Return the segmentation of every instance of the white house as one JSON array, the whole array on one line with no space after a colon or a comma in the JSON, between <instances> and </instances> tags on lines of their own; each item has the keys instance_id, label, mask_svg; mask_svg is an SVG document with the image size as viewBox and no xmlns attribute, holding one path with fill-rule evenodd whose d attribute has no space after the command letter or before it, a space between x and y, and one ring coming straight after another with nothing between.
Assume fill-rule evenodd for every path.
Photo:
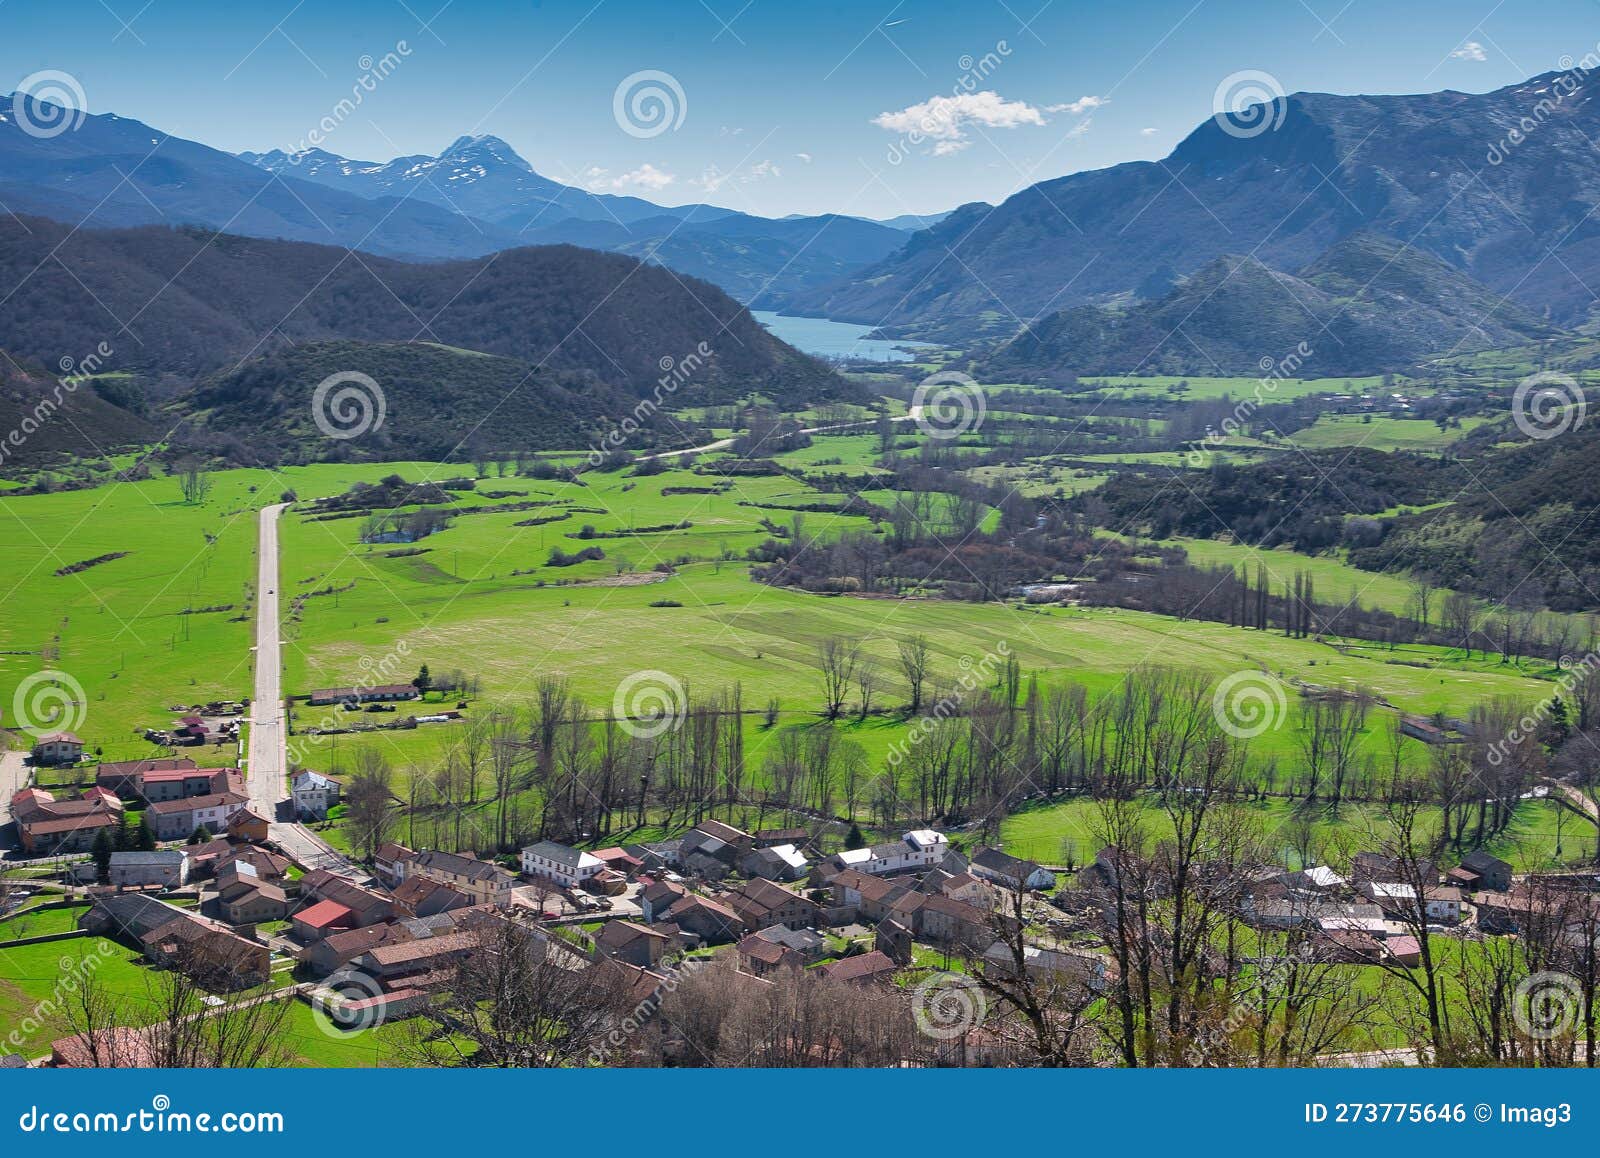
<instances>
[{"instance_id":1,"label":"white house","mask_svg":"<svg viewBox=\"0 0 1600 1158\"><path fill-rule=\"evenodd\" d=\"M124 851L111 853L109 868L109 884L119 887L178 886L188 882L189 858L184 850L160 850L156 851Z\"/></svg>"},{"instance_id":2,"label":"white house","mask_svg":"<svg viewBox=\"0 0 1600 1158\"><path fill-rule=\"evenodd\" d=\"M1428 919L1444 923L1454 924L1460 920L1463 895L1460 889L1451 886L1430 888L1425 894L1425 906Z\"/></svg>"},{"instance_id":3,"label":"white house","mask_svg":"<svg viewBox=\"0 0 1600 1158\"><path fill-rule=\"evenodd\" d=\"M522 872L529 876L552 881L570 889L579 888L605 868L604 862L587 852L546 840L522 849L520 856Z\"/></svg>"},{"instance_id":4,"label":"white house","mask_svg":"<svg viewBox=\"0 0 1600 1158\"><path fill-rule=\"evenodd\" d=\"M296 815L303 818L325 819L330 809L339 803L341 786L338 782L322 774L309 770L302 770L291 777L292 798Z\"/></svg>"},{"instance_id":5,"label":"white house","mask_svg":"<svg viewBox=\"0 0 1600 1158\"><path fill-rule=\"evenodd\" d=\"M33 746L31 753L33 761L36 765L51 765L70 764L78 762L82 757L84 742L72 732L62 731L39 737Z\"/></svg>"},{"instance_id":6,"label":"white house","mask_svg":"<svg viewBox=\"0 0 1600 1158\"><path fill-rule=\"evenodd\" d=\"M912 830L904 834L900 842L891 842L860 849L842 851L829 858L829 862L835 870L850 868L875 876L891 874L913 869L937 866L943 861L949 846L945 835L931 830Z\"/></svg>"},{"instance_id":7,"label":"white house","mask_svg":"<svg viewBox=\"0 0 1600 1158\"><path fill-rule=\"evenodd\" d=\"M248 807L248 798L240 793L230 791L151 804L146 811L158 840L179 840L185 838L202 826L213 834L223 833L232 814Z\"/></svg>"}]
</instances>

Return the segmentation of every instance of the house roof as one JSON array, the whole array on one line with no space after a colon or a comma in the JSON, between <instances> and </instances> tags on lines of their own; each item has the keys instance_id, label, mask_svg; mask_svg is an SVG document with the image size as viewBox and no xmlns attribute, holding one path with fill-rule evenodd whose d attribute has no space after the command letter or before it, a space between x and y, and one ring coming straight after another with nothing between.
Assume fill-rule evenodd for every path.
<instances>
[{"instance_id":1,"label":"house roof","mask_svg":"<svg viewBox=\"0 0 1600 1158\"><path fill-rule=\"evenodd\" d=\"M346 924L354 921L354 913L347 907L331 900L322 900L294 914L293 920L312 928L320 929L339 924Z\"/></svg>"},{"instance_id":2,"label":"house roof","mask_svg":"<svg viewBox=\"0 0 1600 1158\"><path fill-rule=\"evenodd\" d=\"M729 844L741 843L750 839L748 834L728 824L712 819L706 819L696 825L694 830Z\"/></svg>"},{"instance_id":3,"label":"house roof","mask_svg":"<svg viewBox=\"0 0 1600 1158\"><path fill-rule=\"evenodd\" d=\"M1410 936L1398 936L1387 939L1386 945L1390 952L1397 957L1420 954L1420 945L1417 937Z\"/></svg>"},{"instance_id":4,"label":"house roof","mask_svg":"<svg viewBox=\"0 0 1600 1158\"><path fill-rule=\"evenodd\" d=\"M1490 854L1485 850L1480 848L1472 852L1465 857L1460 862L1462 866L1481 874L1497 871L1502 872L1509 871L1512 866L1507 862Z\"/></svg>"},{"instance_id":5,"label":"house roof","mask_svg":"<svg viewBox=\"0 0 1600 1158\"><path fill-rule=\"evenodd\" d=\"M411 684L391 684L387 685L359 686L318 689L310 693L311 699L336 699L359 698L370 695L397 695L416 696L418 690Z\"/></svg>"},{"instance_id":6,"label":"house roof","mask_svg":"<svg viewBox=\"0 0 1600 1158\"><path fill-rule=\"evenodd\" d=\"M132 851L112 852L109 863L113 866L133 866L154 865L163 866L183 864L187 859L187 854L182 850L158 850L154 851Z\"/></svg>"},{"instance_id":7,"label":"house roof","mask_svg":"<svg viewBox=\"0 0 1600 1158\"><path fill-rule=\"evenodd\" d=\"M1330 866L1314 866L1303 870L1297 875L1314 887L1322 889L1330 889L1339 887L1346 883L1344 878L1338 875Z\"/></svg>"},{"instance_id":8,"label":"house roof","mask_svg":"<svg viewBox=\"0 0 1600 1158\"><path fill-rule=\"evenodd\" d=\"M1040 866L1034 862L1024 860L993 848L986 848L971 857L970 864L1022 880L1040 870Z\"/></svg>"},{"instance_id":9,"label":"house roof","mask_svg":"<svg viewBox=\"0 0 1600 1158\"><path fill-rule=\"evenodd\" d=\"M605 923L596 938L597 943L603 947L614 949L623 947L642 938L653 938L664 942L669 939L664 933L646 926L623 920L613 920Z\"/></svg>"},{"instance_id":10,"label":"house roof","mask_svg":"<svg viewBox=\"0 0 1600 1158\"><path fill-rule=\"evenodd\" d=\"M177 815L201 809L248 804L248 798L241 793L230 791L203 795L153 803L148 806L148 810L159 815Z\"/></svg>"},{"instance_id":11,"label":"house roof","mask_svg":"<svg viewBox=\"0 0 1600 1158\"><path fill-rule=\"evenodd\" d=\"M156 1054L151 1030L119 1026L87 1033L82 1032L51 1042L51 1052L58 1065L70 1068L94 1068L108 1064L121 1068L148 1068L154 1066Z\"/></svg>"},{"instance_id":12,"label":"house roof","mask_svg":"<svg viewBox=\"0 0 1600 1158\"><path fill-rule=\"evenodd\" d=\"M413 864L419 868L429 868L463 877L475 881L498 881L508 885L513 881L511 875L492 863L461 855L433 850L421 850L414 855Z\"/></svg>"},{"instance_id":13,"label":"house roof","mask_svg":"<svg viewBox=\"0 0 1600 1158\"><path fill-rule=\"evenodd\" d=\"M443 883L423 876L410 876L393 890L393 896L396 903L412 910L436 894L446 894L445 903L453 908L470 906L473 902L472 898L453 889Z\"/></svg>"},{"instance_id":14,"label":"house roof","mask_svg":"<svg viewBox=\"0 0 1600 1158\"><path fill-rule=\"evenodd\" d=\"M82 739L70 731L60 731L39 737L35 746L51 743L65 743L83 745Z\"/></svg>"},{"instance_id":15,"label":"house roof","mask_svg":"<svg viewBox=\"0 0 1600 1158\"><path fill-rule=\"evenodd\" d=\"M138 774L139 781L145 785L159 783L183 783L189 780L203 777L213 779L220 775L224 777L236 770L225 768L195 768L193 761L186 761L187 767L151 768L143 770Z\"/></svg>"},{"instance_id":16,"label":"house roof","mask_svg":"<svg viewBox=\"0 0 1600 1158\"><path fill-rule=\"evenodd\" d=\"M697 908L706 910L729 922L738 923L740 919L731 908L710 898L694 894L690 894L681 898L667 910L666 917L677 921L683 915Z\"/></svg>"},{"instance_id":17,"label":"house roof","mask_svg":"<svg viewBox=\"0 0 1600 1158\"><path fill-rule=\"evenodd\" d=\"M733 903L736 908L745 905L766 912L770 912L795 901L803 901L807 904L815 904L807 899L770 881L760 878L755 878L745 883L733 896Z\"/></svg>"},{"instance_id":18,"label":"house roof","mask_svg":"<svg viewBox=\"0 0 1600 1158\"><path fill-rule=\"evenodd\" d=\"M378 945L400 940L412 939L413 933L405 924L378 924L356 929L330 933L320 944L333 952L343 960L349 960Z\"/></svg>"},{"instance_id":19,"label":"house roof","mask_svg":"<svg viewBox=\"0 0 1600 1158\"><path fill-rule=\"evenodd\" d=\"M863 899L876 903L881 902L892 892L899 887L896 883L852 869L844 869L834 877L831 884L853 889L859 893Z\"/></svg>"},{"instance_id":20,"label":"house roof","mask_svg":"<svg viewBox=\"0 0 1600 1158\"><path fill-rule=\"evenodd\" d=\"M101 827L108 828L118 825L118 818L108 810L58 818L25 821L26 830L32 835L37 836L49 835Z\"/></svg>"},{"instance_id":21,"label":"house roof","mask_svg":"<svg viewBox=\"0 0 1600 1158\"><path fill-rule=\"evenodd\" d=\"M396 966L464 952L472 947L473 939L470 934L457 932L422 939L394 942L373 947L364 954L379 966Z\"/></svg>"},{"instance_id":22,"label":"house roof","mask_svg":"<svg viewBox=\"0 0 1600 1158\"><path fill-rule=\"evenodd\" d=\"M227 903L236 904L258 897L282 903L287 903L288 899L287 895L281 887L267 882L257 882L252 884L246 892L230 899Z\"/></svg>"},{"instance_id":23,"label":"house roof","mask_svg":"<svg viewBox=\"0 0 1600 1158\"><path fill-rule=\"evenodd\" d=\"M793 930L781 925L774 925L750 935L805 953L820 952L825 946L826 942L820 934L811 929Z\"/></svg>"},{"instance_id":24,"label":"house roof","mask_svg":"<svg viewBox=\"0 0 1600 1158\"><path fill-rule=\"evenodd\" d=\"M543 858L572 869L599 867L604 863L591 853L552 841L544 840L521 849L523 853Z\"/></svg>"},{"instance_id":25,"label":"house roof","mask_svg":"<svg viewBox=\"0 0 1600 1158\"><path fill-rule=\"evenodd\" d=\"M654 881L644 889L640 895L653 905L662 899L669 896L680 898L687 895L687 890L682 885L667 881Z\"/></svg>"},{"instance_id":26,"label":"house roof","mask_svg":"<svg viewBox=\"0 0 1600 1158\"><path fill-rule=\"evenodd\" d=\"M788 958L798 958L799 954L789 946L761 938L757 933L744 937L739 943L738 948L741 955L767 965L778 965Z\"/></svg>"},{"instance_id":27,"label":"house roof","mask_svg":"<svg viewBox=\"0 0 1600 1158\"><path fill-rule=\"evenodd\" d=\"M149 895L138 893L127 893L100 896L95 902L89 913L79 920L80 925L91 916L102 915L133 937L142 937L145 933L168 923L178 916L184 915L185 911Z\"/></svg>"},{"instance_id":28,"label":"house roof","mask_svg":"<svg viewBox=\"0 0 1600 1158\"><path fill-rule=\"evenodd\" d=\"M323 869L316 869L305 874L301 882L303 891L325 899L333 900L356 912L368 912L392 903L387 898Z\"/></svg>"},{"instance_id":29,"label":"house roof","mask_svg":"<svg viewBox=\"0 0 1600 1158\"><path fill-rule=\"evenodd\" d=\"M808 863L806 857L802 854L791 844L780 844L757 849L754 854L758 858L765 861L775 861L793 869L804 869Z\"/></svg>"},{"instance_id":30,"label":"house roof","mask_svg":"<svg viewBox=\"0 0 1600 1158\"><path fill-rule=\"evenodd\" d=\"M894 961L881 951L875 949L866 953L841 959L818 967L826 976L836 980L847 981L863 980L888 975L899 969Z\"/></svg>"}]
</instances>

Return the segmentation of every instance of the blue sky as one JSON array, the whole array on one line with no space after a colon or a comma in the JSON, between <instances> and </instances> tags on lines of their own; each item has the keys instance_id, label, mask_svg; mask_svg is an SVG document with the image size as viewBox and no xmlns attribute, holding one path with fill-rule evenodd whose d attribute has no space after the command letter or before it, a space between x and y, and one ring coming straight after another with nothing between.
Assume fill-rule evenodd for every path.
<instances>
[{"instance_id":1,"label":"blue sky","mask_svg":"<svg viewBox=\"0 0 1600 1158\"><path fill-rule=\"evenodd\" d=\"M1285 91L1388 92L1494 89L1585 55L1600 41L1600 6L1589 0L1548 0L1535 5L1463 0L1282 0L1278 2L1006 0L781 3L777 0L519 0L387 0L221 3L211 0L94 0L88 4L8 6L0 49L0 91L41 69L65 70L80 83L90 112L115 112L226 150L290 148L307 138L359 81L365 61L395 53L399 63L325 138L330 151L367 160L438 151L461 133L493 133L509 141L538 171L573 184L676 204L701 199L767 215L830 210L882 217L1000 199L1034 181L1166 153L1212 111L1219 83L1248 69ZM619 83L641 71L666 72L683 95L672 127L652 136L624 130L613 110Z\"/></svg>"}]
</instances>

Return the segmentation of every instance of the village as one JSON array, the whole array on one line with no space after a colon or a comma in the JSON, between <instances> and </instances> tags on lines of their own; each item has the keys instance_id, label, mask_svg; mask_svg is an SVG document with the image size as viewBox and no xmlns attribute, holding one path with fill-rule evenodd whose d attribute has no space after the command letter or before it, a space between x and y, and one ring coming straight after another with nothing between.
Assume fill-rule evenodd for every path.
<instances>
[{"instance_id":1,"label":"village","mask_svg":"<svg viewBox=\"0 0 1600 1158\"><path fill-rule=\"evenodd\" d=\"M1070 1054L1089 1065L1092 1050L1064 1039L1058 1022L1106 1004L1160 953L1135 949L1133 911L1156 911L1180 889L1158 848L1140 854L1108 845L1080 869L1035 863L927 826L878 843L852 842L824 824L749 832L707 816L674 839L587 849L543 839L499 858L382 843L367 862L314 868L273 839L273 820L253 809L241 771L176 756L100 764L77 796L27 786L9 800L23 851L51 869L8 884L0 914L87 904L73 929L44 938L106 938L137 952L152 970L179 971L220 1005L239 994L308 1003L336 1035L440 1017L497 940L507 936L567 977L584 977L603 1011L604 1064L687 1063L662 1008L693 972L713 970L744 996L801 985L845 1011L863 988L907 1015L920 1034L858 1059L830 1046L814 1064L979 1065L1061 1063ZM1294 871L1270 864L1194 863L1207 908L1232 930L1251 932L1259 948L1211 965L1230 985L1282 965L1431 977L1449 946L1503 939L1593 948L1600 907L1591 877L1514 874L1511 864L1479 849L1447 867L1405 845ZM147 1026L91 1023L10 1064L62 1067L149 1062ZM288 783L293 815L312 823L340 805L340 779L298 768ZM1405 1063L1415 1053L1350 1050L1347 1036L1329 1032L1316 1057L1353 1064ZM79 759L73 736L42 736L32 755L41 765ZM1190 1050L1217 1044L1202 1032Z\"/></svg>"}]
</instances>

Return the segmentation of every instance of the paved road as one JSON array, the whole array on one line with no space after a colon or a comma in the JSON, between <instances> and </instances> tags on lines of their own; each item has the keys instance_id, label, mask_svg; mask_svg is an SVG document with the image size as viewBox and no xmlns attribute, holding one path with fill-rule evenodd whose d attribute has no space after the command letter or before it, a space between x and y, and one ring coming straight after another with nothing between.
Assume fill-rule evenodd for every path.
<instances>
[{"instance_id":1,"label":"paved road","mask_svg":"<svg viewBox=\"0 0 1600 1158\"><path fill-rule=\"evenodd\" d=\"M31 771L25 762L27 754L21 750L11 751L0 751L0 853L20 845L19 835L11 821L11 797L27 785Z\"/></svg>"},{"instance_id":2,"label":"paved road","mask_svg":"<svg viewBox=\"0 0 1600 1158\"><path fill-rule=\"evenodd\" d=\"M286 741L287 724L281 680L281 653L278 536L278 520L287 504L275 504L261 509L259 528L255 681L247 762L247 787L252 807L270 820L270 836L290 857L309 868L321 868L358 878L365 875L319 837L292 819L286 781L287 764Z\"/></svg>"},{"instance_id":3,"label":"paved road","mask_svg":"<svg viewBox=\"0 0 1600 1158\"><path fill-rule=\"evenodd\" d=\"M734 439L730 437L696 447L648 454L637 456L642 460L665 458L704 453L728 449L733 445ZM874 425L877 419L867 421L839 424L802 429L801 433L814 434ZM906 415L890 416L889 422L899 422L914 421L920 417L923 407L914 405Z\"/></svg>"}]
</instances>

